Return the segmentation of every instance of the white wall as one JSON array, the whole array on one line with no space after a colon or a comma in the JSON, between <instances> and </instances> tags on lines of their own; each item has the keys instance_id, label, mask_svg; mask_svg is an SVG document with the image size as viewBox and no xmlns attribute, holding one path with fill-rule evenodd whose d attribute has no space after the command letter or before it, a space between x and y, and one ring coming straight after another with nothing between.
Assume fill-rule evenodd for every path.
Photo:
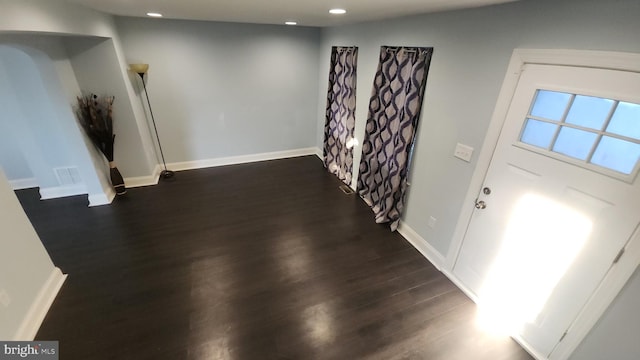
<instances>
[{"instance_id":1,"label":"white wall","mask_svg":"<svg viewBox=\"0 0 640 360\"><path fill-rule=\"evenodd\" d=\"M124 177L138 176L151 177L157 161L151 136L147 127L143 109L136 96L134 88L127 72L127 66L112 16L60 0L0 0L0 34L37 34L56 42L55 36L65 35L64 45L76 52L91 41L82 38L93 38L94 43L101 43L96 39L107 40L107 44L98 49L86 48L85 59L93 56L94 52L103 54L107 60L100 61L107 71L109 82L104 87L105 91L116 89L118 94L116 106L119 114L129 122L136 124L137 128L131 131L127 128L126 135L118 136L118 143L125 151L135 149L131 156L120 156L118 167L124 169ZM78 69L72 69L84 75L91 64L76 62ZM63 78L70 73L69 68L58 69ZM141 182L154 182L151 180L145 180ZM77 35L80 37L72 37L68 35ZM80 43L73 45L76 40ZM144 160L140 162L140 155ZM106 177L105 173L99 176Z\"/></svg>"},{"instance_id":2,"label":"white wall","mask_svg":"<svg viewBox=\"0 0 640 360\"><path fill-rule=\"evenodd\" d=\"M640 356L640 312L638 308L640 296L640 269L638 269L622 290L618 297L600 319L598 323L587 336L573 354L571 360L600 360L605 359L628 360L637 360Z\"/></svg>"},{"instance_id":3,"label":"white wall","mask_svg":"<svg viewBox=\"0 0 640 360\"><path fill-rule=\"evenodd\" d=\"M114 96L113 113L115 141L114 146L114 159L121 173L126 177L136 177L149 175L153 169L145 156L144 144L141 137L127 89L128 77L123 79L113 40L109 39L87 37L89 38L72 38L64 40L68 51L70 61L81 91L87 94L95 93L100 96ZM102 168L108 169L105 163Z\"/></svg>"},{"instance_id":4,"label":"white wall","mask_svg":"<svg viewBox=\"0 0 640 360\"><path fill-rule=\"evenodd\" d=\"M640 312L638 308L640 297L640 269L637 269L620 293L600 319L598 323L584 339L571 357L572 360L598 360L605 359L628 360L637 360L640 356L640 341L638 341L640 333Z\"/></svg>"},{"instance_id":5,"label":"white wall","mask_svg":"<svg viewBox=\"0 0 640 360\"><path fill-rule=\"evenodd\" d=\"M457 159L452 156L457 141L480 150L513 48L564 48L640 52L640 45L637 36L640 32L640 2L633 0L612 2L590 1L544 1L524 1L491 7L418 16L403 19L324 29L322 35L320 78L326 79L320 84L319 107L317 129L321 129L324 123L323 105L329 61L330 47L336 45L359 45L356 136L362 137L373 78L377 65L379 46L387 45L434 46L434 53L428 78L411 179L411 185L404 222L415 230L443 255L447 254L457 219L475 164L475 155L470 164ZM429 229L425 221L430 215L437 218L436 229ZM318 130L318 147L322 141L322 133Z\"/></svg>"},{"instance_id":6,"label":"white wall","mask_svg":"<svg viewBox=\"0 0 640 360\"><path fill-rule=\"evenodd\" d=\"M117 18L116 23L128 62L150 63L147 79L147 87L167 162L180 162L315 147L318 80L318 58L319 30L313 28L130 18Z\"/></svg>"},{"instance_id":7,"label":"white wall","mask_svg":"<svg viewBox=\"0 0 640 360\"><path fill-rule=\"evenodd\" d=\"M2 78L0 82L0 100L3 104L4 111L0 114L0 121L9 132L3 136L10 136L17 140L13 143L18 146L11 151L21 153L27 161L35 175L40 186L44 188L52 188L60 185L55 177L53 168L74 165L71 159L71 150L64 140L66 136L63 132L52 102L48 95L39 69L29 55L15 48L8 46L0 46L0 65L2 69ZM5 163L2 166L8 168L10 173L16 173L15 167Z\"/></svg>"},{"instance_id":8,"label":"white wall","mask_svg":"<svg viewBox=\"0 0 640 360\"><path fill-rule=\"evenodd\" d=\"M377 64L379 47L385 45L434 46L434 52L426 90L421 122L419 129L406 211L403 221L444 258L450 250L451 240L476 161L476 154L470 164L452 157L456 142L467 144L480 151L513 48L559 48L640 52L638 37L640 33L640 2L633 0L606 2L591 0L543 1L519 1L521 2L470 10L449 12L325 29L322 34L317 144L322 144L323 108L331 45L359 45L356 136L362 137L372 83ZM640 300L638 289L640 280L636 274L611 306L607 316L616 320L602 320L585 340L572 359L581 360L586 352L599 347L600 353L615 354L636 351L627 358L638 358L637 339L614 335L624 333L637 334L637 321L631 315ZM434 230L426 225L429 215L438 219Z\"/></svg>"},{"instance_id":9,"label":"white wall","mask_svg":"<svg viewBox=\"0 0 640 360\"><path fill-rule=\"evenodd\" d=\"M34 173L30 168L22 148L29 145L24 138L16 135L16 129L21 132L23 116L17 104L11 87L9 81L8 73L3 60L3 50L0 46L0 106L2 110L0 113L0 166L4 171L8 179L15 181L19 180L24 181L28 179L34 178Z\"/></svg>"},{"instance_id":10,"label":"white wall","mask_svg":"<svg viewBox=\"0 0 640 360\"><path fill-rule=\"evenodd\" d=\"M57 37L32 35L13 35L0 35L0 45L3 67L6 78L2 83L3 94L0 101L6 102L5 109L0 118L7 130L7 135L17 140L7 153L20 153L24 159L22 166L26 164L33 173L36 182L32 185L39 186L41 195L45 198L83 194L88 194L91 205L109 203L107 192L110 187L106 174L108 171L91 143L83 135L77 123L72 107L79 92L78 85L61 41ZM54 174L55 167L77 167L82 182L69 186L61 186ZM13 178L19 157L12 162L2 162L8 171L13 184L22 185L21 178ZM96 172L96 168L105 170L101 173Z\"/></svg>"},{"instance_id":11,"label":"white wall","mask_svg":"<svg viewBox=\"0 0 640 360\"><path fill-rule=\"evenodd\" d=\"M61 34L87 35L105 37L112 37L114 32L111 16L83 7L68 3L64 0L0 0L0 32L27 32Z\"/></svg>"},{"instance_id":12,"label":"white wall","mask_svg":"<svg viewBox=\"0 0 640 360\"><path fill-rule=\"evenodd\" d=\"M10 187L2 171L0 171L0 228L3 232L0 241L0 291L9 297L10 302L8 307L0 305L0 340L31 340L24 330L26 322L33 318L34 308L39 300L43 298L52 278L61 273L55 267Z\"/></svg>"},{"instance_id":13,"label":"white wall","mask_svg":"<svg viewBox=\"0 0 640 360\"><path fill-rule=\"evenodd\" d=\"M8 179L18 182L20 181L24 182L30 180L35 181L33 173L29 167L20 147L19 141L14 135L7 121L3 120L13 109L3 107L4 115L0 117L0 166L4 171ZM0 69L0 83L5 76L4 71Z\"/></svg>"},{"instance_id":14,"label":"white wall","mask_svg":"<svg viewBox=\"0 0 640 360\"><path fill-rule=\"evenodd\" d=\"M412 17L403 19L324 29L319 40L319 30L310 28L121 18L116 22L125 48L123 53L111 17L57 0L0 0L0 32L22 31L109 37L120 69L109 73L120 77L139 131L148 165L150 155L141 100L136 94L126 73L126 62L150 62L151 66L148 81L150 94L169 161L185 161L316 146L321 147L324 106L330 47L334 45L359 45L357 135L362 133L380 45L434 46L435 50L425 96L424 110L419 131L405 222L442 255L447 254L457 218L475 163L468 164L451 157L455 143L462 142L480 149L511 52L515 47L592 49L640 52L637 36L640 32L640 3L634 0L608 1L525 1L493 7ZM623 338L610 345L611 323L602 320L581 347L620 346ZM639 296L636 290L624 290L607 314L626 313L629 303L637 303ZM621 316L616 326L632 330L631 318ZM424 219L431 215L438 219L435 229L429 229ZM17 244L0 243L3 255L11 252ZM636 275L626 288L636 289L639 281ZM0 221L8 219L3 205Z\"/></svg>"}]
</instances>

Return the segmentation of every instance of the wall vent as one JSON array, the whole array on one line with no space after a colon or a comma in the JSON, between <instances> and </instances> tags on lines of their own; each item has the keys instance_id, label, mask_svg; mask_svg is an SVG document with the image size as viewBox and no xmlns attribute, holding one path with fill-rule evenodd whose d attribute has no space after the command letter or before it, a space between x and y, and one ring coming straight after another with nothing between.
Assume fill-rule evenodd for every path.
<instances>
[{"instance_id":1,"label":"wall vent","mask_svg":"<svg viewBox=\"0 0 640 360\"><path fill-rule=\"evenodd\" d=\"M339 188L342 192L348 195L353 194L354 194L354 192L352 188L347 185L341 185Z\"/></svg>"},{"instance_id":2,"label":"wall vent","mask_svg":"<svg viewBox=\"0 0 640 360\"><path fill-rule=\"evenodd\" d=\"M73 185L82 183L82 180L80 176L79 171L77 167L59 167L53 169L56 177L58 181L59 185L64 186Z\"/></svg>"}]
</instances>

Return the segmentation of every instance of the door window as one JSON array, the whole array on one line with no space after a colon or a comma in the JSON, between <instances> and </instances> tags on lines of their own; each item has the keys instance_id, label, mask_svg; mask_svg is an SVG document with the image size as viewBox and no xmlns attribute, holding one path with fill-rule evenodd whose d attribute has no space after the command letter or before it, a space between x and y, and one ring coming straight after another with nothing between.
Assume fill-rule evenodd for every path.
<instances>
[{"instance_id":1,"label":"door window","mask_svg":"<svg viewBox=\"0 0 640 360\"><path fill-rule=\"evenodd\" d=\"M640 155L640 104L584 95L538 89L535 96L521 131L518 145L563 160L610 175L631 181L637 172Z\"/></svg>"}]
</instances>

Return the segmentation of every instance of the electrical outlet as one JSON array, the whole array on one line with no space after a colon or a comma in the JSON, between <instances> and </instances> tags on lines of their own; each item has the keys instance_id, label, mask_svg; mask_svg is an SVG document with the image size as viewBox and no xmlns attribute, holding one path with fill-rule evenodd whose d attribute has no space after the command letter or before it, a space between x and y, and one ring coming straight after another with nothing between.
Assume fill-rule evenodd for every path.
<instances>
[{"instance_id":1,"label":"electrical outlet","mask_svg":"<svg viewBox=\"0 0 640 360\"><path fill-rule=\"evenodd\" d=\"M0 305L7 307L10 305L11 301L11 300L8 294L5 289L1 289L3 290L0 290Z\"/></svg>"},{"instance_id":2,"label":"electrical outlet","mask_svg":"<svg viewBox=\"0 0 640 360\"><path fill-rule=\"evenodd\" d=\"M454 156L467 162L470 162L474 149L471 147L463 144L457 143L454 153Z\"/></svg>"}]
</instances>

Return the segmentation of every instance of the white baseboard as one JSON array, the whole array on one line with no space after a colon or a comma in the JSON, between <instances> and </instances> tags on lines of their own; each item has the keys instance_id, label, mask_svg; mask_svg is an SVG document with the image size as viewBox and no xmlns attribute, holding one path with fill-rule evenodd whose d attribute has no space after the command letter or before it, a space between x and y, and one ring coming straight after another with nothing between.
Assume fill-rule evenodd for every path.
<instances>
[{"instance_id":1,"label":"white baseboard","mask_svg":"<svg viewBox=\"0 0 640 360\"><path fill-rule=\"evenodd\" d=\"M256 154L244 155L220 158L197 160L181 162L168 163L167 168L174 171L179 171L230 165L280 159L312 155L316 155L322 159L322 151L316 148L305 148L299 149L273 152ZM124 180L127 188L132 188L157 185L163 168L159 164L155 167L152 175L126 178Z\"/></svg>"},{"instance_id":2,"label":"white baseboard","mask_svg":"<svg viewBox=\"0 0 640 360\"><path fill-rule=\"evenodd\" d=\"M9 180L9 183L13 190L18 190L32 188L38 187L39 185L36 178L25 178L23 179Z\"/></svg>"},{"instance_id":3,"label":"white baseboard","mask_svg":"<svg viewBox=\"0 0 640 360\"><path fill-rule=\"evenodd\" d=\"M312 155L317 153L316 148L305 148L299 149L273 152L256 154L244 155L220 158L171 163L167 164L167 168L174 171L178 171L213 167L247 163L271 160L288 158Z\"/></svg>"},{"instance_id":4,"label":"white baseboard","mask_svg":"<svg viewBox=\"0 0 640 360\"><path fill-rule=\"evenodd\" d=\"M88 194L86 188L83 184L76 184L78 185L63 186L44 188L40 187L39 192L42 200L44 200L72 196Z\"/></svg>"},{"instance_id":5,"label":"white baseboard","mask_svg":"<svg viewBox=\"0 0 640 360\"><path fill-rule=\"evenodd\" d=\"M150 186L158 184L160 174L162 170L160 165L156 165L152 174L153 175L134 177L129 177L124 179L125 185L128 188L134 188L139 187Z\"/></svg>"},{"instance_id":6,"label":"white baseboard","mask_svg":"<svg viewBox=\"0 0 640 360\"><path fill-rule=\"evenodd\" d=\"M521 337L522 336L516 335L518 336L512 336L512 339L515 341L536 360L548 360L548 357L532 348L530 344Z\"/></svg>"},{"instance_id":7,"label":"white baseboard","mask_svg":"<svg viewBox=\"0 0 640 360\"><path fill-rule=\"evenodd\" d=\"M319 148L315 148L315 153L316 155L319 159L324 161L323 150L324 149Z\"/></svg>"},{"instance_id":8,"label":"white baseboard","mask_svg":"<svg viewBox=\"0 0 640 360\"><path fill-rule=\"evenodd\" d=\"M41 289L28 311L22 323L15 334L13 340L16 341L33 341L47 313L54 301L67 276L57 267L52 270L49 277Z\"/></svg>"},{"instance_id":9,"label":"white baseboard","mask_svg":"<svg viewBox=\"0 0 640 360\"><path fill-rule=\"evenodd\" d=\"M398 229L399 233L431 263L451 281L468 297L474 302L477 303L478 299L476 294L472 291L462 282L455 275L452 270L447 268L445 257L441 254L414 230L403 222L400 222ZM547 357L533 349L525 340L517 336L512 338L517 342L530 354L537 360L547 360Z\"/></svg>"},{"instance_id":10,"label":"white baseboard","mask_svg":"<svg viewBox=\"0 0 640 360\"><path fill-rule=\"evenodd\" d=\"M414 230L412 228L401 221L398 228L398 232L431 263L460 289L468 297L473 301L477 303L477 295L473 292L453 274L452 269L448 269L446 263L446 258L441 254L431 245Z\"/></svg>"},{"instance_id":11,"label":"white baseboard","mask_svg":"<svg viewBox=\"0 0 640 360\"><path fill-rule=\"evenodd\" d=\"M111 204L116 195L114 190L112 188L108 188L105 193L89 194L88 197L89 203L89 207L91 207Z\"/></svg>"},{"instance_id":12,"label":"white baseboard","mask_svg":"<svg viewBox=\"0 0 640 360\"><path fill-rule=\"evenodd\" d=\"M70 186L47 188L39 188L40 200L46 200L71 196L86 195L87 193L86 189L84 185L73 185L75 186ZM88 194L89 208L90 207L111 204L116 195L114 190L112 188L108 188L104 193Z\"/></svg>"},{"instance_id":13,"label":"white baseboard","mask_svg":"<svg viewBox=\"0 0 640 360\"><path fill-rule=\"evenodd\" d=\"M477 303L477 296L463 283L453 274L452 269L447 269L446 258L441 254L431 245L414 230L409 226L402 222L399 223L398 232L431 263L450 280L473 301Z\"/></svg>"},{"instance_id":14,"label":"white baseboard","mask_svg":"<svg viewBox=\"0 0 640 360\"><path fill-rule=\"evenodd\" d=\"M415 248L441 272L444 264L445 264L445 258L431 245L414 230L409 226L405 223L401 221L398 228L398 232Z\"/></svg>"}]
</instances>

